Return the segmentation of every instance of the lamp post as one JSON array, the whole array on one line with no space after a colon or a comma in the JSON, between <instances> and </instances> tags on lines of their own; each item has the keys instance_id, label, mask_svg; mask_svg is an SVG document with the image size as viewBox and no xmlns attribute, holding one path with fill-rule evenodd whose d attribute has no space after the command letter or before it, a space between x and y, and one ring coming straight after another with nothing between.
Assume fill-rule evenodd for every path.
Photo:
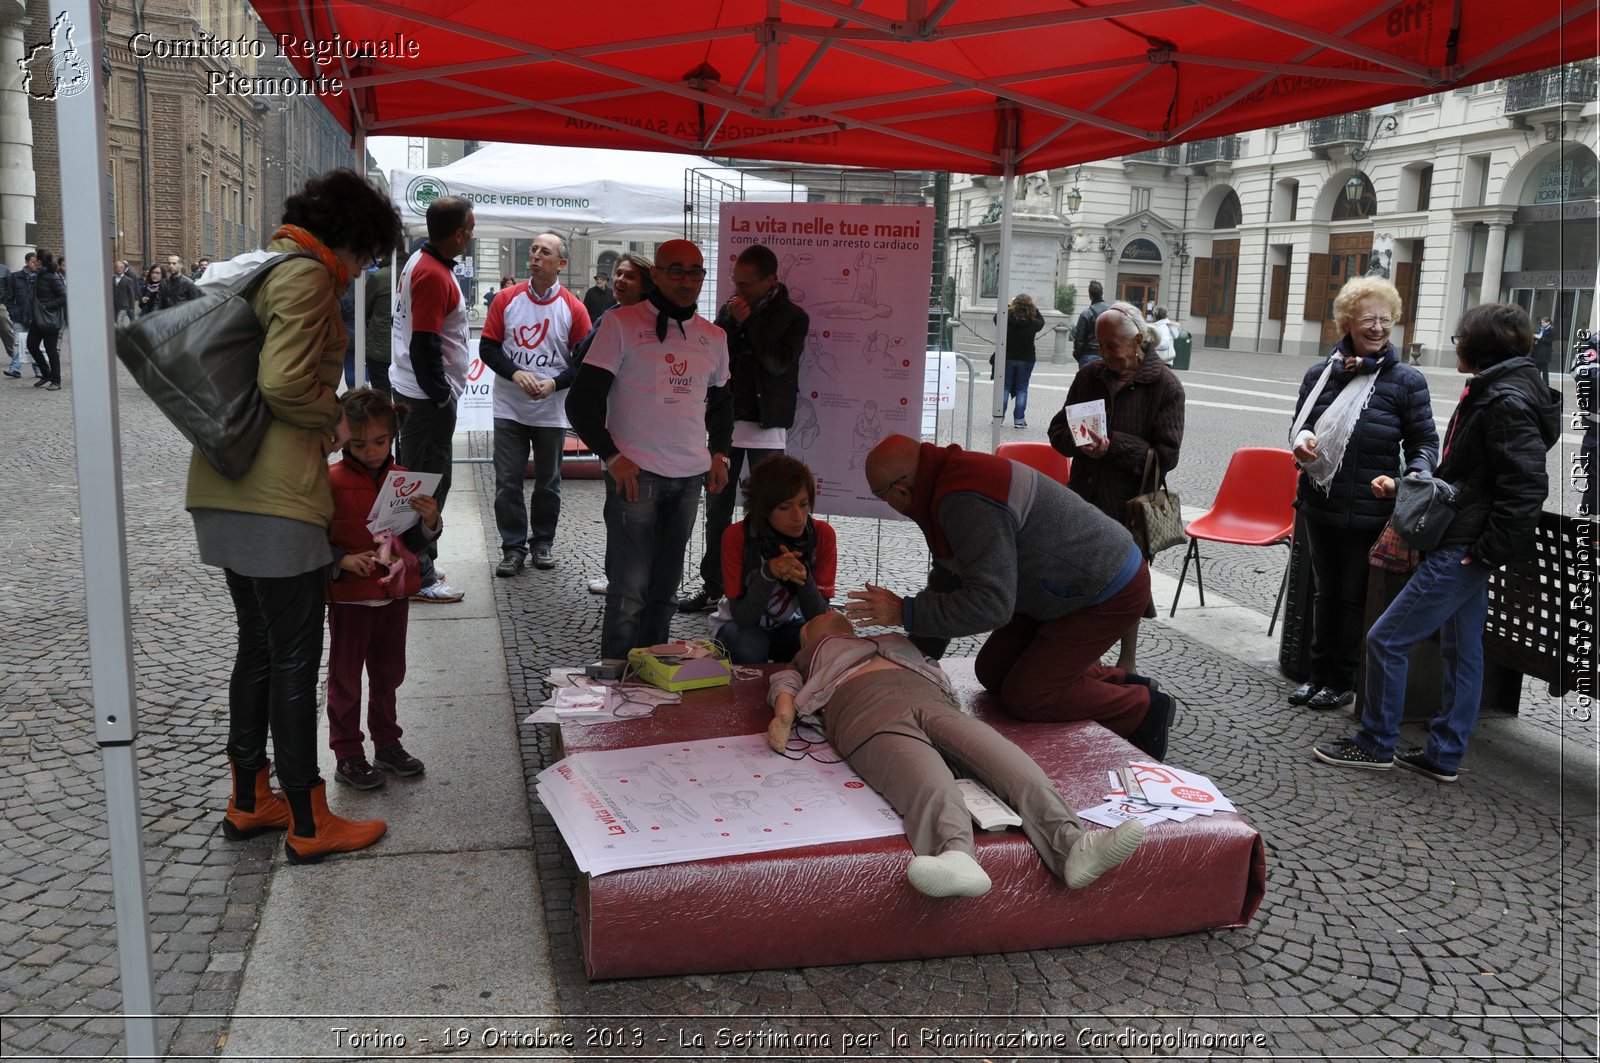
<instances>
[{"instance_id":1,"label":"lamp post","mask_svg":"<svg viewBox=\"0 0 1600 1063\"><path fill-rule=\"evenodd\" d=\"M1081 166L1079 166L1074 176L1072 186L1065 195L1065 202L1069 213L1075 213L1082 204L1083 196L1079 187L1079 182L1081 178Z\"/></svg>"}]
</instances>

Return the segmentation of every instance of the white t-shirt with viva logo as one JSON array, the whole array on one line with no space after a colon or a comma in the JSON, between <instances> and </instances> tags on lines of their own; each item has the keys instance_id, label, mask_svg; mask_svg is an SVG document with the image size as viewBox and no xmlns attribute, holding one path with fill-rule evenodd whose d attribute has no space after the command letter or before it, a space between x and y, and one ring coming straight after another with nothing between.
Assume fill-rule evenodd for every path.
<instances>
[{"instance_id":1,"label":"white t-shirt with viva logo","mask_svg":"<svg viewBox=\"0 0 1600 1063\"><path fill-rule=\"evenodd\" d=\"M657 309L646 300L631 307L613 308L602 320L584 362L612 373L615 379L608 395L607 426L620 452L643 469L668 478L705 474L711 463L705 424L707 390L728 385L729 362L725 332L698 314L681 323L668 320L665 341L656 339Z\"/></svg>"},{"instance_id":2,"label":"white t-shirt with viva logo","mask_svg":"<svg viewBox=\"0 0 1600 1063\"><path fill-rule=\"evenodd\" d=\"M543 379L554 378L569 367L569 350L587 335L590 325L587 311L573 293L556 282L542 300L534 297L526 280L495 294L481 337L485 341L500 341L502 351L517 367ZM534 399L513 381L496 376L494 382L494 416L534 427L570 427L565 412L565 388L543 399Z\"/></svg>"}]
</instances>

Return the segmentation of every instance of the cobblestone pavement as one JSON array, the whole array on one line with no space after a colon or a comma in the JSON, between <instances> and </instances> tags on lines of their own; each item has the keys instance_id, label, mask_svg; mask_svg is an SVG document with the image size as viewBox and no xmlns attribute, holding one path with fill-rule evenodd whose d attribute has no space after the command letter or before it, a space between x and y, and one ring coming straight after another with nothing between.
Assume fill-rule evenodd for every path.
<instances>
[{"instance_id":1,"label":"cobblestone pavement","mask_svg":"<svg viewBox=\"0 0 1600 1063\"><path fill-rule=\"evenodd\" d=\"M1178 938L999 956L589 984L583 976L571 894L577 875L531 785L549 752L530 727L522 747L562 1011L567 1017L690 1016L706 1034L715 1028L831 1031L856 1030L883 1034L871 1054L1010 1059L1023 1055L948 1041L963 1032L1060 1032L1078 1047L1053 1054L1135 1058L1194 1053L1149 1035L1258 1035L1232 1055L1594 1056L1596 982L1594 729L1575 733L1547 697L1521 718L1484 721L1475 740L1471 775L1454 788L1409 776L1352 777L1308 763L1308 745L1340 730L1339 723L1282 707L1283 678L1250 668L1155 623L1147 626L1140 656L1189 706L1173 737L1174 762L1213 775L1268 838L1269 893L1251 927ZM0 536L14 565L0 607L0 838L0 1057L112 1055L122 1036L99 758L90 724L68 358L68 389L52 394L0 380L0 419L10 445L0 484L12 500ZM131 596L140 702L139 758L159 1010L171 1055L208 1057L232 1008L267 880L274 837L227 843L217 826L227 796L222 746L232 616L220 577L198 565L182 497L186 448L125 378L121 402ZM547 668L594 656L602 601L584 590L603 552L599 483L568 480L556 570L495 581L508 667L519 713L538 701ZM1188 505L1207 505L1233 446L1278 443L1286 416L1193 405L1179 487ZM906 524L841 521L842 590L871 578L906 591L919 586L927 552ZM1265 614L1276 589L1282 551L1207 551L1207 584ZM1290 360L1200 352L1196 370L1298 380ZM1033 427L1016 438L1044 438L1050 371L1041 365ZM906 1052L886 1043L890 1032L934 1031L948 1040ZM1290 403L1210 394L1191 386L1191 398L1263 407ZM704 616L679 618L674 634L702 635ZM491 500L487 467L478 467L481 499ZM724 1054L685 1046L684 1057ZM951 653L976 652L970 638Z\"/></svg>"}]
</instances>

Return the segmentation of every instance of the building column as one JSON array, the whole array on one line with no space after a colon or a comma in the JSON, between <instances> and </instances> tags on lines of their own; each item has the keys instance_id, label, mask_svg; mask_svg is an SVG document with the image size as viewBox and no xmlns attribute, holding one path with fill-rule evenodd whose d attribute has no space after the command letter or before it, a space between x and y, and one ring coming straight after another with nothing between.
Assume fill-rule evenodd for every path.
<instances>
[{"instance_id":1,"label":"building column","mask_svg":"<svg viewBox=\"0 0 1600 1063\"><path fill-rule=\"evenodd\" d=\"M1481 304L1501 301L1500 289L1509 223L1502 221L1490 222L1479 299Z\"/></svg>"},{"instance_id":2,"label":"building column","mask_svg":"<svg viewBox=\"0 0 1600 1063\"><path fill-rule=\"evenodd\" d=\"M29 24L23 4L14 0L0 0L0 254L8 268L21 268L25 254L33 248L27 237L28 226L35 221L35 183L33 152L33 134L27 96L21 89L20 62L24 55L24 29Z\"/></svg>"}]
</instances>

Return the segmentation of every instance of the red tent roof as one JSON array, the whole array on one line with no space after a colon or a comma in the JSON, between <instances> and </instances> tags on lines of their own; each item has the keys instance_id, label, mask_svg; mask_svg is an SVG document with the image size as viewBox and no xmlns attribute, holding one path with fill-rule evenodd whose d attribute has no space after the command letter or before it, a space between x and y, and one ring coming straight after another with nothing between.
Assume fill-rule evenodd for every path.
<instances>
[{"instance_id":1,"label":"red tent roof","mask_svg":"<svg viewBox=\"0 0 1600 1063\"><path fill-rule=\"evenodd\" d=\"M303 54L293 60L302 73L341 79L347 92L324 97L344 125L375 135L408 135L676 151L801 162L998 173L1013 142L1019 171L1037 170L1350 110L1560 64L1600 53L1596 0L1293 0L857 0L679 0L661 4L524 5L496 0L426 0L402 5L381 0L254 0L271 31L370 53L317 66Z\"/></svg>"}]
</instances>

